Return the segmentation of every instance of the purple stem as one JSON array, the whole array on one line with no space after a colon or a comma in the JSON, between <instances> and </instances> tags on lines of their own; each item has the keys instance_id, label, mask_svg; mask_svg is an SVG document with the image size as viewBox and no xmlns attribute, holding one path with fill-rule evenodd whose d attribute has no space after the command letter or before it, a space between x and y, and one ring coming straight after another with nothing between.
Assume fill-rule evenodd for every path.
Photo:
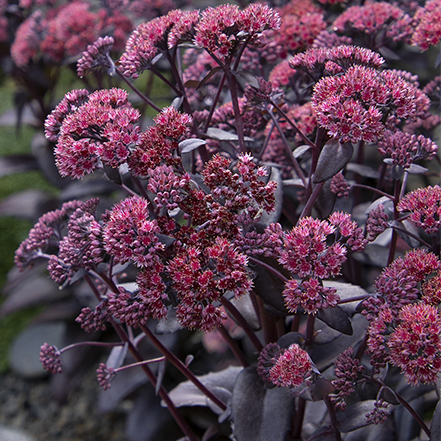
<instances>
[{"instance_id":1,"label":"purple stem","mask_svg":"<svg viewBox=\"0 0 441 441\"><path fill-rule=\"evenodd\" d=\"M230 335L223 325L219 326L219 330L223 337L226 342L237 359L241 365L245 368L249 366L249 364L245 356L239 347L236 342Z\"/></svg>"},{"instance_id":2,"label":"purple stem","mask_svg":"<svg viewBox=\"0 0 441 441\"><path fill-rule=\"evenodd\" d=\"M203 393L211 400L220 408L225 411L226 405L220 400L208 389L199 381L183 362L176 357L172 352L168 350L150 330L146 325L140 325L141 330L142 330L153 344L167 359L170 362L179 370Z\"/></svg>"},{"instance_id":3,"label":"purple stem","mask_svg":"<svg viewBox=\"0 0 441 441\"><path fill-rule=\"evenodd\" d=\"M264 348L262 344L243 316L231 302L223 296L222 296L220 300L225 309L229 312L242 328L251 341L256 350L259 352Z\"/></svg>"}]
</instances>

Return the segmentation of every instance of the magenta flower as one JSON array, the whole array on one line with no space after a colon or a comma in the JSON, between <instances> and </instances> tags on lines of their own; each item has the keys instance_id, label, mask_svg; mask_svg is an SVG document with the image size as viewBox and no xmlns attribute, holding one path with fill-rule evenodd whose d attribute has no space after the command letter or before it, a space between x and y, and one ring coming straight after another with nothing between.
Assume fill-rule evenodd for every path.
<instances>
[{"instance_id":1,"label":"magenta flower","mask_svg":"<svg viewBox=\"0 0 441 441\"><path fill-rule=\"evenodd\" d=\"M420 188L406 194L397 207L398 211L406 211L410 212L409 220L418 227L423 229L428 234L436 234L439 230L441 226L441 187L435 185L434 187L430 186L424 188Z\"/></svg>"},{"instance_id":2,"label":"magenta flower","mask_svg":"<svg viewBox=\"0 0 441 441\"><path fill-rule=\"evenodd\" d=\"M112 368L101 362L97 370L97 379L101 387L105 390L109 389L111 386L111 382L114 377L116 374L115 369Z\"/></svg>"},{"instance_id":3,"label":"magenta flower","mask_svg":"<svg viewBox=\"0 0 441 441\"><path fill-rule=\"evenodd\" d=\"M163 109L161 113L154 118L155 125L150 127L140 135L136 146L131 153L128 162L130 169L136 176L147 177L151 170L161 164L165 164L171 166L181 164L181 158L175 155L178 148L178 144L181 139L189 134L189 127L193 121L191 117L187 114L179 112L172 106Z\"/></svg>"},{"instance_id":4,"label":"magenta flower","mask_svg":"<svg viewBox=\"0 0 441 441\"><path fill-rule=\"evenodd\" d=\"M99 90L91 94L86 102L76 109L71 113L65 116L62 120L55 151L57 165L61 175L76 178L82 178L85 174L90 173L99 166L99 159L104 165L115 168L126 162L130 154L130 149L139 139L140 128L134 125L139 119L140 115L139 111L133 108L129 102L127 92L121 89L114 88L109 90ZM57 121L61 119L56 112L46 122L46 133L53 139L57 134Z\"/></svg>"},{"instance_id":5,"label":"magenta flower","mask_svg":"<svg viewBox=\"0 0 441 441\"><path fill-rule=\"evenodd\" d=\"M375 283L376 295L369 298L363 302L364 309L363 313L369 321L375 319L385 307L389 312L391 319L396 316L401 308L415 301L418 297L419 293L418 284L423 281L426 277L437 271L441 268L441 263L435 255L423 249L418 249L408 252L403 258L399 257L386 267L377 279Z\"/></svg>"},{"instance_id":6,"label":"magenta flower","mask_svg":"<svg viewBox=\"0 0 441 441\"><path fill-rule=\"evenodd\" d=\"M247 257L240 253L225 239L217 238L214 245L208 247L202 252L194 247L184 249L172 259L166 267L166 271L172 281L172 287L176 292L180 300L177 309L177 316L180 323L187 328L196 328L205 331L209 331L219 326L222 320L226 317L224 312L214 304L228 291L233 292L235 296L239 297L249 292L252 285L247 269Z\"/></svg>"},{"instance_id":7,"label":"magenta flower","mask_svg":"<svg viewBox=\"0 0 441 441\"><path fill-rule=\"evenodd\" d=\"M86 75L99 67L105 67L111 76L115 74L115 69L114 64L109 55L109 53L113 46L115 40L111 37L107 36L103 38L101 37L91 45L88 45L86 51L83 52L82 56L77 63L77 73L80 78Z\"/></svg>"},{"instance_id":8,"label":"magenta flower","mask_svg":"<svg viewBox=\"0 0 441 441\"><path fill-rule=\"evenodd\" d=\"M333 30L343 32L348 29L352 29L366 34L375 36L383 32L385 36L394 41L407 41L411 35L412 29L412 18L397 6L386 2L380 2L368 1L362 6L353 6L345 10L333 23Z\"/></svg>"},{"instance_id":9,"label":"magenta flower","mask_svg":"<svg viewBox=\"0 0 441 441\"><path fill-rule=\"evenodd\" d=\"M400 368L403 372L408 383L415 386L419 383L435 383L441 370L441 317L437 308L433 306L421 303L404 306L397 317L397 325L387 341L387 345L389 349L389 359L392 364Z\"/></svg>"},{"instance_id":10,"label":"magenta flower","mask_svg":"<svg viewBox=\"0 0 441 441\"><path fill-rule=\"evenodd\" d=\"M411 39L413 45L420 47L423 51L427 50L430 46L435 45L441 40L441 0L430 0L425 3L424 7L419 9L414 16L416 26Z\"/></svg>"},{"instance_id":11,"label":"magenta flower","mask_svg":"<svg viewBox=\"0 0 441 441\"><path fill-rule=\"evenodd\" d=\"M309 376L312 370L312 363L308 353L297 344L292 344L289 348L285 350L279 355L275 364L269 371L269 378L272 383L279 387L296 387L302 384Z\"/></svg>"},{"instance_id":12,"label":"magenta flower","mask_svg":"<svg viewBox=\"0 0 441 441\"><path fill-rule=\"evenodd\" d=\"M103 235L104 247L107 253L115 257L115 263L124 263L132 260L139 267L147 267L155 264L158 260L157 252L162 250L163 246L159 241L157 235L160 231L156 219L149 220L148 201L140 196L134 196L125 199L116 204L111 211L103 229Z\"/></svg>"},{"instance_id":13,"label":"magenta flower","mask_svg":"<svg viewBox=\"0 0 441 441\"><path fill-rule=\"evenodd\" d=\"M57 348L46 343L44 343L40 349L40 361L42 364L44 369L49 372L54 374L57 373L62 373L62 363L60 357L61 353Z\"/></svg>"},{"instance_id":14,"label":"magenta flower","mask_svg":"<svg viewBox=\"0 0 441 441\"><path fill-rule=\"evenodd\" d=\"M247 43L254 44L261 42L262 32L266 30L280 28L280 18L277 12L266 5L258 4L251 4L241 12L237 6L226 4L214 8L210 7L202 11L200 19L195 28L195 33L194 42L197 46L205 49L217 59L223 62L232 52L241 41L246 39Z\"/></svg>"},{"instance_id":15,"label":"magenta flower","mask_svg":"<svg viewBox=\"0 0 441 441\"><path fill-rule=\"evenodd\" d=\"M369 142L374 142L382 137L385 130L384 119L385 114L392 114L399 118L410 118L418 116L416 101L419 95L415 87L397 75L390 71L379 72L374 69L363 66L355 65L348 68L344 74L322 78L315 86L312 98L313 108L316 112L318 123L328 130L329 135L343 142L356 142L362 140Z\"/></svg>"},{"instance_id":16,"label":"magenta flower","mask_svg":"<svg viewBox=\"0 0 441 441\"><path fill-rule=\"evenodd\" d=\"M85 212L89 212L95 209L98 199L93 199L86 202L78 201L71 201L63 204L61 208L57 210L48 212L42 216L30 231L28 236L20 245L16 251L15 256L15 263L21 272L35 259L41 256L46 252L51 244L56 243L61 240L60 233L65 227L71 215L76 210L80 208Z\"/></svg>"},{"instance_id":17,"label":"magenta flower","mask_svg":"<svg viewBox=\"0 0 441 441\"><path fill-rule=\"evenodd\" d=\"M342 172L338 173L332 177L330 185L330 189L332 193L336 194L337 197L343 197L347 198L349 194L349 187L350 187L344 176Z\"/></svg>"},{"instance_id":18,"label":"magenta flower","mask_svg":"<svg viewBox=\"0 0 441 441\"><path fill-rule=\"evenodd\" d=\"M441 305L441 271L438 271L434 277L428 279L423 283L422 288L422 300L426 303L435 306Z\"/></svg>"},{"instance_id":19,"label":"magenta flower","mask_svg":"<svg viewBox=\"0 0 441 441\"><path fill-rule=\"evenodd\" d=\"M381 203L380 205L369 213L368 217L366 221L366 239L369 241L373 241L382 233L389 227L389 216L384 212L384 207Z\"/></svg>"},{"instance_id":20,"label":"magenta flower","mask_svg":"<svg viewBox=\"0 0 441 441\"><path fill-rule=\"evenodd\" d=\"M405 169L410 167L410 166L415 160L422 159L430 159L435 155L438 150L438 146L430 139L426 138L422 135L417 136L399 131L395 132L386 131L385 135L378 143L378 150L383 156L391 158L394 164L399 165Z\"/></svg>"},{"instance_id":21,"label":"magenta flower","mask_svg":"<svg viewBox=\"0 0 441 441\"><path fill-rule=\"evenodd\" d=\"M332 383L336 390L331 396L331 400L338 411L344 411L347 405L345 398L354 393L357 382L361 377L361 375L364 371L364 367L357 358L354 358L354 351L353 347L349 347L338 356L334 363L335 369L334 374L336 378Z\"/></svg>"},{"instance_id":22,"label":"magenta flower","mask_svg":"<svg viewBox=\"0 0 441 441\"><path fill-rule=\"evenodd\" d=\"M150 68L156 56L168 50L170 46L174 46L182 40L191 30L198 18L198 11L187 11L175 10L169 12L167 15L155 18L149 22L143 23L134 30L127 41L125 50L119 61L122 70L125 76L129 76L133 78L137 78L141 72ZM171 33L170 45L168 39Z\"/></svg>"}]
</instances>

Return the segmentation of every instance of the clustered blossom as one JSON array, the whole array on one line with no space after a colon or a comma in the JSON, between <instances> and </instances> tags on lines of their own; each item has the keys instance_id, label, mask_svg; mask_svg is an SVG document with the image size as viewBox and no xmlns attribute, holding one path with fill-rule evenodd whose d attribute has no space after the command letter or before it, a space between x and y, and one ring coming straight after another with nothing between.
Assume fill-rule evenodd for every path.
<instances>
[{"instance_id":1,"label":"clustered blossom","mask_svg":"<svg viewBox=\"0 0 441 441\"><path fill-rule=\"evenodd\" d=\"M97 370L97 378L99 383L101 387L105 390L109 389L111 386L111 382L115 376L116 374L115 369L112 368L101 362Z\"/></svg>"},{"instance_id":2,"label":"clustered blossom","mask_svg":"<svg viewBox=\"0 0 441 441\"><path fill-rule=\"evenodd\" d=\"M304 0L300 1L296 0L288 3L279 9L282 22L279 32L273 32L272 36L278 52L282 58L286 58L287 54L292 54L310 47L317 35L326 28L323 11L318 8L309 0Z\"/></svg>"},{"instance_id":3,"label":"clustered blossom","mask_svg":"<svg viewBox=\"0 0 441 441\"><path fill-rule=\"evenodd\" d=\"M409 304L400 309L399 313L394 317L389 308L384 308L370 326L368 330L368 349L372 356L372 363L380 367L390 363L400 368L409 384L414 385L421 383L435 383L441 370L441 317L438 309L434 306L420 302L413 304Z\"/></svg>"},{"instance_id":4,"label":"clustered blossom","mask_svg":"<svg viewBox=\"0 0 441 441\"><path fill-rule=\"evenodd\" d=\"M80 106L88 101L89 92L85 89L75 89L70 92L68 92L62 100L51 113L47 117L45 121L45 135L48 140L55 143L58 139L62 123L67 116L75 112Z\"/></svg>"},{"instance_id":5,"label":"clustered blossom","mask_svg":"<svg viewBox=\"0 0 441 441\"><path fill-rule=\"evenodd\" d=\"M364 66L356 65L348 68L344 74L322 78L315 86L312 98L312 104L317 116L318 123L328 130L329 135L338 139L342 142L356 142L362 140L368 142L373 142L381 138L386 128L384 122L385 115L391 114L399 118L411 118L417 116L417 108L415 100L422 92L418 93L416 88L399 76L390 71L379 72L375 69Z\"/></svg>"},{"instance_id":6,"label":"clustered blossom","mask_svg":"<svg viewBox=\"0 0 441 441\"><path fill-rule=\"evenodd\" d=\"M365 421L369 424L376 424L376 425L385 423L389 415L389 411L388 410L391 406L389 403L382 399L374 401L374 409L366 415L367 421Z\"/></svg>"},{"instance_id":7,"label":"clustered blossom","mask_svg":"<svg viewBox=\"0 0 441 441\"><path fill-rule=\"evenodd\" d=\"M224 206L228 211L239 213L242 209L250 219L257 220L262 210L269 212L273 211L275 207L275 193L277 185L275 181L264 182L268 173L266 167L258 167L250 154L239 154L236 166L238 173L234 173L228 168L231 164L231 160L216 154L206 165L203 172L204 182L211 190L213 198L217 200L224 200ZM238 217L244 217L243 214Z\"/></svg>"},{"instance_id":8,"label":"clustered blossom","mask_svg":"<svg viewBox=\"0 0 441 441\"><path fill-rule=\"evenodd\" d=\"M67 223L69 218L75 210L80 208L87 212L98 200L92 200L86 203L79 201L71 201L62 205L60 209L48 212L42 216L30 231L28 237L21 243L16 252L15 257L15 263L19 269L21 271L35 259L39 257L44 253L48 251L53 243L61 240L59 233Z\"/></svg>"},{"instance_id":9,"label":"clustered blossom","mask_svg":"<svg viewBox=\"0 0 441 441\"><path fill-rule=\"evenodd\" d=\"M382 233L389 227L389 216L385 213L384 209L384 205L380 204L370 212L366 221L366 238L369 242L373 241Z\"/></svg>"},{"instance_id":10,"label":"clustered blossom","mask_svg":"<svg viewBox=\"0 0 441 441\"><path fill-rule=\"evenodd\" d=\"M252 285L247 269L247 259L245 255L237 251L228 240L217 238L213 246L209 246L202 251L194 247L185 248L168 263L166 270L172 281L172 287L178 295L179 301L176 312L179 322L188 329L197 328L205 331L209 331L219 326L222 319L226 318L225 313L215 304L227 292L232 292L237 298L249 292Z\"/></svg>"},{"instance_id":11,"label":"clustered blossom","mask_svg":"<svg viewBox=\"0 0 441 441\"><path fill-rule=\"evenodd\" d=\"M437 185L424 188L420 188L406 194L402 200L398 204L397 209L402 212L406 211L410 212L409 220L418 227L423 229L428 234L435 234L441 229L441 187Z\"/></svg>"},{"instance_id":12,"label":"clustered blossom","mask_svg":"<svg viewBox=\"0 0 441 441\"><path fill-rule=\"evenodd\" d=\"M300 385L310 376L312 369L312 363L308 353L297 344L292 344L289 348L281 352L274 365L269 371L269 378L272 383L279 387L296 387Z\"/></svg>"},{"instance_id":13,"label":"clustered blossom","mask_svg":"<svg viewBox=\"0 0 441 441\"><path fill-rule=\"evenodd\" d=\"M62 373L62 363L60 358L61 352L54 346L44 343L40 349L40 361L42 365L45 370L51 373Z\"/></svg>"},{"instance_id":14,"label":"clustered blossom","mask_svg":"<svg viewBox=\"0 0 441 441\"><path fill-rule=\"evenodd\" d=\"M93 311L89 306L82 309L75 321L80 324L81 328L88 332L102 331L106 330L106 322L110 318L107 309L106 310L107 301L100 301L97 305Z\"/></svg>"},{"instance_id":15,"label":"clustered blossom","mask_svg":"<svg viewBox=\"0 0 441 441\"><path fill-rule=\"evenodd\" d=\"M199 16L198 11L187 11L175 10L169 12L167 15L155 18L153 20L140 24L132 33L128 39L126 45L125 50L120 59L119 64L124 75L137 78L142 71L150 69L154 63L156 56L168 50L170 46L168 38L171 34L171 44L173 45L180 41L180 38L188 34L197 21Z\"/></svg>"},{"instance_id":16,"label":"clustered blossom","mask_svg":"<svg viewBox=\"0 0 441 441\"><path fill-rule=\"evenodd\" d=\"M438 150L438 146L430 139L427 138L422 135L417 136L413 134L405 133L400 131L394 132L386 131L383 137L378 143L378 150L383 156L392 158L393 164L399 165L405 169L410 167L413 162L418 159L430 159L435 155Z\"/></svg>"},{"instance_id":17,"label":"clustered blossom","mask_svg":"<svg viewBox=\"0 0 441 441\"><path fill-rule=\"evenodd\" d=\"M281 347L276 343L269 343L262 349L259 355L258 360L257 371L263 380L271 384L271 379L269 374L271 369L275 364L282 351Z\"/></svg>"},{"instance_id":18,"label":"clustered blossom","mask_svg":"<svg viewBox=\"0 0 441 441\"><path fill-rule=\"evenodd\" d=\"M77 75L81 78L99 67L105 67L108 71L110 75L115 74L114 69L115 69L114 64L109 55L109 53L113 46L115 40L111 37L107 36L103 38L101 37L91 45L88 45L86 51L83 52L82 56L77 63Z\"/></svg>"},{"instance_id":19,"label":"clustered blossom","mask_svg":"<svg viewBox=\"0 0 441 441\"><path fill-rule=\"evenodd\" d=\"M425 3L424 7L419 9L415 14L414 19L416 23L416 27L411 38L412 44L420 47L423 51L427 50L430 46L435 45L441 40L441 4L440 0L430 0Z\"/></svg>"},{"instance_id":20,"label":"clustered blossom","mask_svg":"<svg viewBox=\"0 0 441 441\"><path fill-rule=\"evenodd\" d=\"M57 166L61 175L78 179L98 168L101 161L105 166L116 168L125 163L130 154L130 149L139 139L140 128L134 124L141 118L138 110L133 108L129 102L127 92L121 89L113 88L109 90L99 90L89 95L87 100L77 108L70 106L71 112L63 117L64 113L58 109L46 122L46 134L52 139L57 136L57 142L55 153ZM58 113L61 113L61 126L57 135L57 126L60 121ZM64 107L71 103L64 103Z\"/></svg>"},{"instance_id":21,"label":"clustered blossom","mask_svg":"<svg viewBox=\"0 0 441 441\"><path fill-rule=\"evenodd\" d=\"M332 401L337 411L344 411L347 405L345 398L354 393L357 382L360 379L361 375L364 371L364 366L360 364L360 360L354 357L354 351L352 346L339 355L334 363L335 369L334 373L336 378L332 383L336 390L331 396Z\"/></svg>"},{"instance_id":22,"label":"clustered blossom","mask_svg":"<svg viewBox=\"0 0 441 441\"><path fill-rule=\"evenodd\" d=\"M94 269L103 261L104 253L102 242L102 232L101 225L96 221L94 215L89 211L94 211L94 206L92 205L88 212L81 208L77 209L71 216L67 225L68 233L59 243L58 255L52 255L48 263L48 270L51 277L56 283L61 284L66 281L70 281L77 271L82 268L86 270L90 270Z\"/></svg>"},{"instance_id":23,"label":"clustered blossom","mask_svg":"<svg viewBox=\"0 0 441 441\"><path fill-rule=\"evenodd\" d=\"M194 42L196 46L203 48L209 52L214 57L222 62L229 56L237 45L244 37L251 44L259 44L262 40L262 32L271 29L276 30L280 28L281 21L278 13L266 5L260 4L252 4L240 12L238 6L226 4L214 8L210 7L201 12L200 20L195 27L195 31Z\"/></svg>"},{"instance_id":24,"label":"clustered blossom","mask_svg":"<svg viewBox=\"0 0 441 441\"><path fill-rule=\"evenodd\" d=\"M157 235L160 231L156 219L149 220L148 200L138 196L134 196L121 201L113 207L103 228L103 239L104 247L107 253L114 257L116 263L125 263L132 260L138 267L143 267L152 265L158 261L157 253L163 249L163 245L159 241Z\"/></svg>"},{"instance_id":25,"label":"clustered blossom","mask_svg":"<svg viewBox=\"0 0 441 441\"><path fill-rule=\"evenodd\" d=\"M422 285L422 301L433 306L437 306L441 304L441 270L436 275L431 278L427 279Z\"/></svg>"},{"instance_id":26,"label":"clustered blossom","mask_svg":"<svg viewBox=\"0 0 441 441\"><path fill-rule=\"evenodd\" d=\"M189 188L190 176L187 172L182 176L175 175L172 166L162 165L149 170L149 179L147 189L155 195L154 200L157 209L160 213L164 208L169 214L180 207L179 206L183 199L185 192Z\"/></svg>"},{"instance_id":27,"label":"clustered blossom","mask_svg":"<svg viewBox=\"0 0 441 441\"><path fill-rule=\"evenodd\" d=\"M335 306L339 299L334 288L323 287L322 279L334 277L340 274L341 266L346 260L347 250L361 251L367 242L363 237L361 229L351 219L350 214L335 212L326 220L321 221L310 217L302 218L292 230L286 233L283 240L284 244L278 261L289 271L303 280L299 281L291 279L286 283L283 295L287 309L294 313L300 307L309 313L316 313L318 309ZM326 244L330 235L335 235L336 239L331 245Z\"/></svg>"},{"instance_id":28,"label":"clustered blossom","mask_svg":"<svg viewBox=\"0 0 441 441\"><path fill-rule=\"evenodd\" d=\"M423 249L417 249L408 252L403 258L399 257L384 269L375 282L376 295L369 298L363 302L364 309L363 312L366 316L368 320L373 320L381 313L382 309L387 308L391 317L396 316L401 308L415 301L418 297L419 293L418 284L431 274L436 271L441 267L441 263L435 255Z\"/></svg>"},{"instance_id":29,"label":"clustered blossom","mask_svg":"<svg viewBox=\"0 0 441 441\"><path fill-rule=\"evenodd\" d=\"M170 166L177 165L181 163L180 157L175 155L178 148L178 141L189 133L189 128L193 121L190 115L178 112L173 106L169 106L161 111L154 119L155 125L151 126L144 132L140 136L136 146L131 153L128 162L130 169L134 175L142 177L148 177L150 171L161 164L165 164Z\"/></svg>"},{"instance_id":30,"label":"clustered blossom","mask_svg":"<svg viewBox=\"0 0 441 441\"><path fill-rule=\"evenodd\" d=\"M368 35L376 35L381 32L385 33L385 36L394 41L407 41L412 33L412 18L397 6L386 2L367 1L363 6L353 6L345 10L333 23L333 30L342 32L346 29L353 29L364 33Z\"/></svg>"},{"instance_id":31,"label":"clustered blossom","mask_svg":"<svg viewBox=\"0 0 441 441\"><path fill-rule=\"evenodd\" d=\"M305 71L318 80L322 75L334 75L346 72L348 68L358 65L368 67L373 69L377 69L384 63L384 59L377 53L366 48L352 45L340 45L329 48L325 47L313 47L302 53L296 55L288 62L291 68Z\"/></svg>"},{"instance_id":32,"label":"clustered blossom","mask_svg":"<svg viewBox=\"0 0 441 441\"><path fill-rule=\"evenodd\" d=\"M350 187L344 176L340 171L339 173L338 173L332 177L330 186L330 190L338 197L348 197L349 193L349 187Z\"/></svg>"}]
</instances>

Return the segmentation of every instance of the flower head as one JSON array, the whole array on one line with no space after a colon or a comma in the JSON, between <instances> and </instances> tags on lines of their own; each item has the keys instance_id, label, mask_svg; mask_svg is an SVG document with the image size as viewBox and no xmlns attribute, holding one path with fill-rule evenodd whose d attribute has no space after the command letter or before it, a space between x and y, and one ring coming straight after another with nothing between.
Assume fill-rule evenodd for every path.
<instances>
[{"instance_id":1,"label":"flower head","mask_svg":"<svg viewBox=\"0 0 441 441\"><path fill-rule=\"evenodd\" d=\"M83 52L82 56L77 63L77 73L80 78L86 75L99 67L103 67L107 69L110 75L115 74L114 70L115 68L113 62L110 57L109 53L113 46L115 40L111 37L107 36L103 38L101 37L91 45L88 45L86 51Z\"/></svg>"},{"instance_id":2,"label":"flower head","mask_svg":"<svg viewBox=\"0 0 441 441\"><path fill-rule=\"evenodd\" d=\"M405 195L403 199L398 203L397 209L400 211L409 211L410 215L409 220L418 227L424 229L427 234L435 234L440 230L441 224L441 187L435 185L417 189Z\"/></svg>"},{"instance_id":3,"label":"flower head","mask_svg":"<svg viewBox=\"0 0 441 441\"><path fill-rule=\"evenodd\" d=\"M400 368L404 373L406 379L410 384L415 385L419 383L435 383L441 368L441 317L437 308L431 305L423 303L418 303L405 306L401 310L397 319L397 325L388 340L387 345L389 349L389 359L392 364Z\"/></svg>"},{"instance_id":4,"label":"flower head","mask_svg":"<svg viewBox=\"0 0 441 441\"><path fill-rule=\"evenodd\" d=\"M99 367L97 370L97 378L99 383L101 387L105 390L109 389L111 386L111 382L112 380L116 374L115 369L112 368L103 363L100 363Z\"/></svg>"},{"instance_id":5,"label":"flower head","mask_svg":"<svg viewBox=\"0 0 441 441\"><path fill-rule=\"evenodd\" d=\"M280 387L296 387L304 382L311 372L312 368L312 362L307 352L300 348L299 344L292 344L289 348L283 351L272 368L269 371L269 378L272 383Z\"/></svg>"},{"instance_id":6,"label":"flower head","mask_svg":"<svg viewBox=\"0 0 441 441\"><path fill-rule=\"evenodd\" d=\"M131 260L139 267L143 267L152 265L158 261L157 252L164 247L159 241L157 235L160 231L156 220L149 220L148 201L140 196L134 196L123 200L114 206L110 213L107 221L104 226L103 233L104 248L108 254L114 256L116 263L124 263Z\"/></svg>"},{"instance_id":7,"label":"flower head","mask_svg":"<svg viewBox=\"0 0 441 441\"><path fill-rule=\"evenodd\" d=\"M54 346L44 343L40 349L40 360L45 370L51 373L62 373L62 365L60 357L61 354L59 350Z\"/></svg>"},{"instance_id":8,"label":"flower head","mask_svg":"<svg viewBox=\"0 0 441 441\"><path fill-rule=\"evenodd\" d=\"M411 39L413 45L420 47L423 51L427 50L430 46L435 45L441 40L441 2L438 0L430 0L425 3L424 7L419 9L416 13L414 17L416 24L416 26Z\"/></svg>"}]
</instances>

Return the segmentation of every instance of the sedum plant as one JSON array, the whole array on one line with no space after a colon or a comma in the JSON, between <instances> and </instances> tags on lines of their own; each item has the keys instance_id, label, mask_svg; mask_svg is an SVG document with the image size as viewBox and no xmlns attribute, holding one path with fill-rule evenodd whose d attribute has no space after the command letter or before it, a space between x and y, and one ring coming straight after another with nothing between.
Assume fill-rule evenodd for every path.
<instances>
[{"instance_id":1,"label":"sedum plant","mask_svg":"<svg viewBox=\"0 0 441 441\"><path fill-rule=\"evenodd\" d=\"M420 165L434 158L440 164L433 132L440 125L440 76L420 78L399 66L413 53L423 58L440 39L441 2L354 2L295 0L280 6L255 2L241 7L229 4L203 9L175 9L139 24L129 35L119 59L115 57L116 33L93 39L77 61L77 72L88 87L69 91L45 119L45 136L53 145L56 164L61 176L87 180L91 173L114 183L112 206L101 208L99 199L70 200L40 218L16 252L15 263L23 272L37 260L46 260L49 277L63 289L86 283L92 295L74 320L93 338L58 348L44 343L39 356L46 371L61 374L65 353L86 345L109 348L108 362L97 363L97 380L108 395L117 379L131 391L130 373L141 369L186 439L287 440L367 440L377 436L392 440L440 438L439 374L441 370L440 253L440 175ZM161 340L160 333L200 335L204 345L203 363L193 373L191 353L183 354ZM174 99L163 109L137 87L146 71L167 85ZM205 426L181 410L191 406L207 407L211 413ZM21 27L12 51L17 63L26 63L20 44L31 50ZM230 351L222 370L210 365L210 353L223 347ZM22 26L35 28L42 23L35 12ZM143 116L148 107L158 114L146 126ZM146 356L145 339L161 354ZM112 87L99 87L107 74ZM426 408L417 405L424 396Z\"/></svg>"}]
</instances>

